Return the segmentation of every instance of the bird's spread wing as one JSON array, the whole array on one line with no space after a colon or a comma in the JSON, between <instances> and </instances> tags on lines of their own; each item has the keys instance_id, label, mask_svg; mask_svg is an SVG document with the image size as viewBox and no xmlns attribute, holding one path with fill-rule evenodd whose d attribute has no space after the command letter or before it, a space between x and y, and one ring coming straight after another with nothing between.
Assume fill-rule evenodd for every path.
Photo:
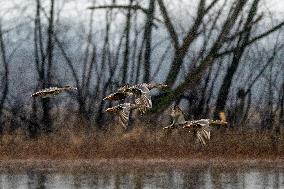
<instances>
[{"instance_id":1,"label":"bird's spread wing","mask_svg":"<svg viewBox=\"0 0 284 189\"><path fill-rule=\"evenodd\" d=\"M129 117L130 112L131 108L130 103L126 103L122 105L121 104L122 110L118 112L120 124L125 128L123 129L127 129L127 128Z\"/></svg>"},{"instance_id":2,"label":"bird's spread wing","mask_svg":"<svg viewBox=\"0 0 284 189\"><path fill-rule=\"evenodd\" d=\"M210 135L209 120L207 119L200 119L202 120L187 121L183 124L184 126L184 128L189 128L195 132L196 132L197 139L201 144L206 145L206 141L210 140Z\"/></svg>"},{"instance_id":3,"label":"bird's spread wing","mask_svg":"<svg viewBox=\"0 0 284 189\"><path fill-rule=\"evenodd\" d=\"M151 97L146 95L147 94L144 94L139 97L135 99L135 103L138 105L140 105L139 111L142 113L144 113L148 110L146 109L152 108L152 104Z\"/></svg>"},{"instance_id":4,"label":"bird's spread wing","mask_svg":"<svg viewBox=\"0 0 284 189\"><path fill-rule=\"evenodd\" d=\"M36 92L31 95L33 97L40 97L45 98L53 96L59 94L61 92L59 88L55 87L50 87L52 88L48 88L40 90Z\"/></svg>"},{"instance_id":5,"label":"bird's spread wing","mask_svg":"<svg viewBox=\"0 0 284 189\"><path fill-rule=\"evenodd\" d=\"M138 104L142 105L148 108L152 108L152 103L151 98L149 94L143 93L141 96L135 99L135 103Z\"/></svg>"},{"instance_id":6,"label":"bird's spread wing","mask_svg":"<svg viewBox=\"0 0 284 189\"><path fill-rule=\"evenodd\" d=\"M209 127L209 121L211 120L207 119L199 119L201 120L197 120L191 121L192 124L199 125L205 127Z\"/></svg>"},{"instance_id":7,"label":"bird's spread wing","mask_svg":"<svg viewBox=\"0 0 284 189\"><path fill-rule=\"evenodd\" d=\"M124 91L128 89L132 87L128 84L125 84L125 85L118 88L117 91L118 92L126 92Z\"/></svg>"},{"instance_id":8,"label":"bird's spread wing","mask_svg":"<svg viewBox=\"0 0 284 189\"><path fill-rule=\"evenodd\" d=\"M121 92L115 92L117 93L113 93L104 98L104 99L115 100L113 101L119 100L123 100L129 96L129 93Z\"/></svg>"},{"instance_id":9,"label":"bird's spread wing","mask_svg":"<svg viewBox=\"0 0 284 189\"><path fill-rule=\"evenodd\" d=\"M152 103L150 93L150 91L145 85L141 84L142 85L138 85L134 87L139 90L140 91L141 91L139 95L137 92L136 96L135 103L141 105L141 107L139 109L141 113L144 113L148 110L146 109L152 108Z\"/></svg>"},{"instance_id":10,"label":"bird's spread wing","mask_svg":"<svg viewBox=\"0 0 284 189\"><path fill-rule=\"evenodd\" d=\"M210 130L206 127L202 127L198 129L197 132L197 136L199 141L204 145L206 145L206 141L210 140Z\"/></svg>"},{"instance_id":11,"label":"bird's spread wing","mask_svg":"<svg viewBox=\"0 0 284 189\"><path fill-rule=\"evenodd\" d=\"M199 141L200 142L204 145L206 145L206 142L203 136L200 132L197 132L196 136L197 134L197 138Z\"/></svg>"},{"instance_id":12,"label":"bird's spread wing","mask_svg":"<svg viewBox=\"0 0 284 189\"><path fill-rule=\"evenodd\" d=\"M210 131L208 127L202 127L201 130L203 136L208 140L210 140Z\"/></svg>"}]
</instances>

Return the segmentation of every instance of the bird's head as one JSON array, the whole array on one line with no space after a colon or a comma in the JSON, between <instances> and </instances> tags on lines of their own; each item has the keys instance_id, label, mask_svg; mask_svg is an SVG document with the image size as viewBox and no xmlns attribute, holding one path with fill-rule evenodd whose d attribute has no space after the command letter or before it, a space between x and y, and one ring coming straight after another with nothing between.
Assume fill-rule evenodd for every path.
<instances>
[{"instance_id":1,"label":"bird's head","mask_svg":"<svg viewBox=\"0 0 284 189\"><path fill-rule=\"evenodd\" d=\"M219 117L222 122L226 122L226 116L224 111L220 111L222 112L219 112Z\"/></svg>"}]
</instances>

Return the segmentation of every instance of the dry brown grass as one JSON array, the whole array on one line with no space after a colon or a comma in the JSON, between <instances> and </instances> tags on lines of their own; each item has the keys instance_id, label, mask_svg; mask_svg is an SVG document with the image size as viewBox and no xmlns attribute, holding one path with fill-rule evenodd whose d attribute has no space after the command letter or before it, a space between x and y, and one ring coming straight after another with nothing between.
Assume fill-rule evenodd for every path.
<instances>
[{"instance_id":1,"label":"dry brown grass","mask_svg":"<svg viewBox=\"0 0 284 189\"><path fill-rule=\"evenodd\" d=\"M274 146L269 132L260 133L250 130L243 132L230 130L224 131L212 131L212 140L205 148L196 143L191 134L182 130L178 130L166 131L161 129L153 130L149 130L142 126L136 126L132 131L126 132L122 131L119 126L111 126L105 131L99 131L85 127L76 127L77 122L74 126L67 125L62 127L53 133L48 135L40 136L36 139L30 139L24 131L19 129L11 134L4 134L0 139L0 159L4 160L7 159L77 159L81 158L85 159L100 158L203 158L214 158L218 157L225 158L275 158L284 156L284 142L282 137L278 144L278 149Z\"/></svg>"}]
</instances>

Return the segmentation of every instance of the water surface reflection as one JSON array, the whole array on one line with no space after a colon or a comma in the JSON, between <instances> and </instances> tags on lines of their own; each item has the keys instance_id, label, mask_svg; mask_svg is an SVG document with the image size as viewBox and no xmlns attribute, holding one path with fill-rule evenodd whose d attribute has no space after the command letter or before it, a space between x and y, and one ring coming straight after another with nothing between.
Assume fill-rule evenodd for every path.
<instances>
[{"instance_id":1,"label":"water surface reflection","mask_svg":"<svg viewBox=\"0 0 284 189\"><path fill-rule=\"evenodd\" d=\"M137 189L148 188L218 188L237 188L284 188L284 169L280 167L276 168L251 167L249 168L244 166L238 167L219 167L208 165L178 167L172 166L163 166L152 164L153 165L140 167L130 166L121 166L114 167L102 166L90 167L86 169L76 169L66 170L42 168L28 168L22 171L2 170L0 174L0 187L4 189L31 189L35 188L42 189L56 188L61 189L65 189L110 188L118 189L121 188L133 188Z\"/></svg>"}]
</instances>

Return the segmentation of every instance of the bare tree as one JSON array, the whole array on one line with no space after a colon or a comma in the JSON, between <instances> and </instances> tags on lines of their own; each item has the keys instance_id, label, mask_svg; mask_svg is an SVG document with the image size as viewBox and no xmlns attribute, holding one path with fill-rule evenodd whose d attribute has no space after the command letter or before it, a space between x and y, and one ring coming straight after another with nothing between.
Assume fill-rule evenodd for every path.
<instances>
[{"instance_id":1,"label":"bare tree","mask_svg":"<svg viewBox=\"0 0 284 189\"><path fill-rule=\"evenodd\" d=\"M215 110L214 117L217 118L219 117L219 112L224 111L226 104L227 99L230 89L233 77L234 77L235 73L236 72L241 61L241 58L246 49L246 45L245 47L244 44L249 43L248 42L250 38L253 24L252 24L257 13L257 9L259 2L259 0L254 0L248 13L247 18L243 27L244 27L242 34L238 37L237 48L238 48L233 54L232 62L228 69L226 74L223 80L218 96Z\"/></svg>"},{"instance_id":2,"label":"bare tree","mask_svg":"<svg viewBox=\"0 0 284 189\"><path fill-rule=\"evenodd\" d=\"M46 69L46 73L45 78L43 84L44 88L46 87L50 87L52 82L52 71L53 59L54 39L53 41L54 29L54 0L50 0L50 6L49 19L47 33L47 46L45 56L47 57L46 64L47 68ZM47 132L47 133L52 131L52 123L50 115L50 102L49 98L43 98L42 101L43 115L44 131Z\"/></svg>"},{"instance_id":3,"label":"bare tree","mask_svg":"<svg viewBox=\"0 0 284 189\"><path fill-rule=\"evenodd\" d=\"M157 80L162 80L172 88L167 91L160 91L153 99L153 112L160 112L165 110L173 103L186 103L189 113L195 118L201 118L214 115L218 117L219 112L225 110L231 113L230 122L241 125L247 120L250 111L254 109L256 101L260 101L262 107L258 113L264 111L266 105L270 111L268 116L274 116L273 124L283 121L283 96L281 92L272 90L280 88L280 70L276 78L274 70L280 69L275 63L279 58L283 45L280 38L272 40L280 42L271 51L270 46L264 46L260 40L281 29L284 24L283 19L275 25L270 24L264 29L259 28L266 21L267 15L260 12L258 8L261 1L257 0L207 0L191 1L196 3L197 9L192 11L189 6L181 8L191 13L184 20L174 6L170 7L166 0L152 0L144 1L130 0L120 4L115 0L105 5L97 5L95 0L84 16L84 22L71 24L63 19L57 11L64 10L53 0L44 3L40 0L35 0L35 10L30 17L33 22L33 41L27 41L33 45L33 54L28 58L33 58L33 62L37 79L35 83L36 90L57 84L62 85L70 80L79 90L75 93L70 93L72 98L63 103L75 104L78 117L85 119L90 126L93 121L103 126L108 115L103 113L106 106L112 105L117 102L106 102L102 100L104 96L113 91L119 86L128 83L153 82ZM50 99L31 99L32 113L28 112L24 116L20 115L20 120L28 124L28 129L31 136L36 136L40 131L47 132L52 131L53 119L51 110L60 100L54 100ZM8 31L1 30L1 74L1 79L0 118L3 111L9 87L8 73L12 75L8 67L10 50L8 46L9 40L2 38ZM267 97L255 97L254 93L255 87L261 79L265 80L263 87L271 93L265 93ZM257 53L252 52L257 45L261 46L259 53L267 52L260 63L256 57ZM246 70L248 65L259 66L249 79L242 76L253 70ZM15 102L10 102L14 107L9 110L19 114L15 108ZM13 99L23 98L9 96ZM61 77L61 71L66 73Z\"/></svg>"},{"instance_id":4,"label":"bare tree","mask_svg":"<svg viewBox=\"0 0 284 189\"><path fill-rule=\"evenodd\" d=\"M255 20L249 19L244 23L243 27L234 27L241 16L239 15L245 14L243 11L247 1L235 1L231 5L227 16L220 29L218 29L218 34L214 42L211 46L206 55L187 75L182 83L178 85L178 87L163 97L159 99L153 109L154 112L163 110L169 106L173 100L177 99L181 95L189 88L193 88L203 77L203 73L212 66L215 61L219 58L234 52L237 53L241 49L265 37L281 28L284 24L284 22L282 22L268 30L254 37L250 36L249 31L255 23L257 23L258 19ZM173 25L167 13L162 0L158 0L166 27L175 47L175 54L169 74L168 74L166 82L171 86L175 82L183 61L184 56L186 55L192 41L197 38L199 34L198 30L203 20L204 15L218 2L213 1L208 7L205 7L205 2L201 0L199 3L199 7L197 12L197 16L192 28L188 32L182 43L181 47L178 42L178 38ZM251 11L248 13L247 18L255 13L258 1L256 1L252 4ZM235 38L239 38L239 45L228 48L234 44L233 42ZM222 51L225 46L228 50ZM238 57L241 57L242 53Z\"/></svg>"},{"instance_id":5,"label":"bare tree","mask_svg":"<svg viewBox=\"0 0 284 189\"><path fill-rule=\"evenodd\" d=\"M126 83L127 81L128 72L129 56L130 44L130 39L131 21L131 9L128 9L128 12L126 18L126 22L124 31L125 33L125 46L124 51L123 70L122 79L122 83ZM129 0L129 6L132 6L133 2L133 0Z\"/></svg>"},{"instance_id":6,"label":"bare tree","mask_svg":"<svg viewBox=\"0 0 284 189\"><path fill-rule=\"evenodd\" d=\"M42 8L40 0L36 0L36 13L35 17L34 36L34 40L35 64L37 69L38 77L38 88L46 88L51 86L52 82L52 74L53 56L54 42L53 38L54 34L54 0L50 0L50 10L48 18L48 25L46 35L47 39L46 44L46 48L44 48L44 37L41 19L41 12ZM50 116L50 110L51 106L49 98L45 98L41 99L42 115L43 131L48 133L52 131L52 120ZM33 111L35 115L36 110L36 106L34 105Z\"/></svg>"},{"instance_id":7,"label":"bare tree","mask_svg":"<svg viewBox=\"0 0 284 189\"><path fill-rule=\"evenodd\" d=\"M227 17L217 38L206 56L199 64L199 66L194 69L188 74L183 83L178 86L177 89L167 95L158 102L156 108L154 108L154 111L168 107L173 99L180 95L188 88L192 88L196 83L198 81L202 78L203 72L212 65L214 61L219 55L219 51L225 43L227 36L233 27L239 15L246 3L245 1L238 1L231 7L230 12ZM213 7L213 5L206 8L205 5L205 1L201 0L199 4L197 15L198 15L195 22L194 27L190 29L188 33L184 39L184 42L181 48L181 52L176 53L175 57L172 64L172 68L171 68L166 81L172 86L176 78L181 66L183 59L186 54L189 47L192 42L197 36L198 32L197 31L202 22L202 19L207 12ZM172 26L167 28L173 28Z\"/></svg>"},{"instance_id":8,"label":"bare tree","mask_svg":"<svg viewBox=\"0 0 284 189\"><path fill-rule=\"evenodd\" d=\"M145 42L144 59L144 77L143 81L148 83L150 80L150 70L151 66L150 63L151 59L151 55L152 49L151 50L152 36L152 32L154 16L155 8L155 0L150 0L149 2L149 6L147 12L147 14L145 22L144 37Z\"/></svg>"}]
</instances>

